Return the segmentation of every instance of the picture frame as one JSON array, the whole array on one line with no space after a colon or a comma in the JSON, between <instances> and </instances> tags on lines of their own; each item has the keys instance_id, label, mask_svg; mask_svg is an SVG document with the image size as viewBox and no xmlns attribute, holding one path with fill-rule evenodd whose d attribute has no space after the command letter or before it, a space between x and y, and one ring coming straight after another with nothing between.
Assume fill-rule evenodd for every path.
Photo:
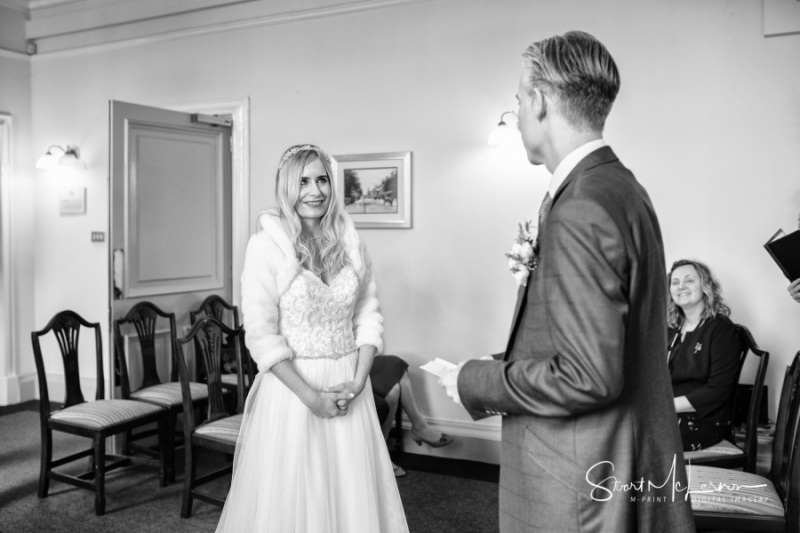
<instances>
[{"instance_id":1,"label":"picture frame","mask_svg":"<svg viewBox=\"0 0 800 533\"><path fill-rule=\"evenodd\" d=\"M411 151L332 156L335 176L335 185L346 210L353 220L357 228L412 228L411 211L412 198L411 193L412 171Z\"/></svg>"}]
</instances>

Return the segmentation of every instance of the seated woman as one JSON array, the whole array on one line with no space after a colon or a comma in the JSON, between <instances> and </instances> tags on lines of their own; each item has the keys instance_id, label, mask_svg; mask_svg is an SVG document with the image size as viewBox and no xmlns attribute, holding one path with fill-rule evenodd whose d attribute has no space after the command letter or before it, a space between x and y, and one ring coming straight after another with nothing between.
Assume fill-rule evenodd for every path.
<instances>
[{"instance_id":1,"label":"seated woman","mask_svg":"<svg viewBox=\"0 0 800 533\"><path fill-rule=\"evenodd\" d=\"M387 439L400 400L402 399L402 407L412 424L411 432L412 438L420 447L423 442L433 447L441 447L452 443L452 438L433 429L428 423L417 407L407 370L408 365L402 358L392 355L381 355L375 357L369 374L372 385L374 398L384 436ZM399 477L406 475L404 470L393 463L395 475Z\"/></svg>"},{"instance_id":2,"label":"seated woman","mask_svg":"<svg viewBox=\"0 0 800 533\"><path fill-rule=\"evenodd\" d=\"M734 325L729 319L730 309L723 303L719 284L704 264L690 260L679 260L672 264L668 279L669 288L668 317L668 361L673 390L675 408L678 416L684 451L704 449L722 441L732 424L730 404L738 375L742 342Z\"/></svg>"}]
</instances>

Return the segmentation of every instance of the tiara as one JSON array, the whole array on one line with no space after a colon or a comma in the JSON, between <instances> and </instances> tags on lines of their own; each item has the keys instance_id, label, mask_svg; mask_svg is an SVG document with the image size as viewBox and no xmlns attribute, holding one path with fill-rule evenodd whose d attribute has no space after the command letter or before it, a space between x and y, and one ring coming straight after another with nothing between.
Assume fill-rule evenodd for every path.
<instances>
[{"instance_id":1,"label":"tiara","mask_svg":"<svg viewBox=\"0 0 800 533\"><path fill-rule=\"evenodd\" d=\"M314 145L308 144L302 145L295 145L286 150L281 157L278 168L280 169L290 157L302 151L313 151L317 153L319 157L325 160L330 165L330 157L320 148Z\"/></svg>"}]
</instances>

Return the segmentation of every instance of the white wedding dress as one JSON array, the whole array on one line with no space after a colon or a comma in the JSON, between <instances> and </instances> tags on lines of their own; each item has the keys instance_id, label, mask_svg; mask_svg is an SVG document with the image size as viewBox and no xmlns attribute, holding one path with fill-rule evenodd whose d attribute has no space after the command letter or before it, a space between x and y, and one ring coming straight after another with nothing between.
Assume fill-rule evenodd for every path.
<instances>
[{"instance_id":1,"label":"white wedding dress","mask_svg":"<svg viewBox=\"0 0 800 533\"><path fill-rule=\"evenodd\" d=\"M316 416L281 382L271 373L259 373L248 396L235 456L232 484L217 528L217 532L318 533L384 533L407 532L408 528L389 456L379 425L369 380L345 416L325 419ZM353 380L358 356L353 333L352 317L358 290L358 279L353 269L347 265L327 286L317 276L305 270L295 278L280 301L280 330L294 354L292 364L307 383L316 390Z\"/></svg>"}]
</instances>

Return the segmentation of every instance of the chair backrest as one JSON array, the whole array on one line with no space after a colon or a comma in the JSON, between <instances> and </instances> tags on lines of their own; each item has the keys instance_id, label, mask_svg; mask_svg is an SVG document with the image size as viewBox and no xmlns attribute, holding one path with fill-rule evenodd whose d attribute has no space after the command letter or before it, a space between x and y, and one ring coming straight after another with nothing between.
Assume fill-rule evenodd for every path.
<instances>
[{"instance_id":1,"label":"chair backrest","mask_svg":"<svg viewBox=\"0 0 800 533\"><path fill-rule=\"evenodd\" d=\"M178 366L183 394L184 408L185 412L191 412L191 396L189 392L189 376L184 353L184 347L190 343L194 343L197 358L202 364L206 370L206 384L208 388L208 407L207 420L212 421L229 415L223 395L223 384L221 379L223 358L222 353L222 344L223 338L233 339L237 362L237 389L240 395L244 395L244 381L242 367L242 328L234 329L230 328L214 317L204 317L195 323L185 337L177 339L175 352L178 358Z\"/></svg>"},{"instance_id":2,"label":"chair backrest","mask_svg":"<svg viewBox=\"0 0 800 533\"><path fill-rule=\"evenodd\" d=\"M775 426L775 434L772 441L772 467L769 476L781 496L788 495L790 488L790 480L794 467L792 460L797 457L796 450L798 443L798 431L800 431L800 351L795 356L792 364L787 367L781 390L780 408ZM794 482L794 489L799 491L800 487Z\"/></svg>"},{"instance_id":3,"label":"chair backrest","mask_svg":"<svg viewBox=\"0 0 800 533\"><path fill-rule=\"evenodd\" d=\"M790 468L787 468L788 478L786 482L784 504L786 523L786 533L800 533L800 449L800 434L795 435L790 462ZM800 429L800 424L795 425Z\"/></svg>"},{"instance_id":4,"label":"chair backrest","mask_svg":"<svg viewBox=\"0 0 800 533\"><path fill-rule=\"evenodd\" d=\"M158 333L159 320L168 322L169 330L169 340L168 344L171 381L177 381L177 365L175 364L174 347L177 336L175 314L166 312L149 301L143 301L132 307L124 317L114 321L113 326L117 369L119 373L122 398L129 398L131 390L128 372L127 360L132 354L126 352L122 329L127 324L134 326L140 349L143 374L141 388L149 387L161 383L157 368L158 353L156 347L156 340Z\"/></svg>"},{"instance_id":5,"label":"chair backrest","mask_svg":"<svg viewBox=\"0 0 800 533\"><path fill-rule=\"evenodd\" d=\"M75 312L66 310L56 314L42 330L32 332L31 336L37 372L40 395L40 412L44 417L49 411L49 396L40 339L52 331L59 346L62 361L64 368L65 391L64 408L85 402L81 389L79 361L79 348L80 332L82 327L93 329L95 336L97 382L96 399L103 399L104 393L104 387L101 330L100 324L88 322Z\"/></svg>"},{"instance_id":6,"label":"chair backrest","mask_svg":"<svg viewBox=\"0 0 800 533\"><path fill-rule=\"evenodd\" d=\"M749 346L751 337L745 326L734 324L739 340L740 347L738 357L738 364L736 373L730 393L728 404L729 411L728 418L730 422L728 434L726 437L730 442L734 442L734 436L736 420L737 405L743 400L740 396L738 386L743 368L750 350Z\"/></svg>"},{"instance_id":7,"label":"chair backrest","mask_svg":"<svg viewBox=\"0 0 800 533\"><path fill-rule=\"evenodd\" d=\"M213 317L229 327L233 329L240 329L238 307L227 302L219 295L214 294L205 298L198 308L190 311L190 321L193 326L199 319L206 317ZM198 365L197 370L200 379L205 379L205 370L201 361ZM223 342L227 348L230 341L226 338Z\"/></svg>"},{"instance_id":8,"label":"chair backrest","mask_svg":"<svg viewBox=\"0 0 800 533\"><path fill-rule=\"evenodd\" d=\"M239 320L238 307L227 302L220 295L211 295L204 299L204 300L196 310L190 311L190 321L193 325L200 318L204 316L212 317L216 318L233 329L238 329L240 325ZM227 315L231 316L233 320L226 320Z\"/></svg>"},{"instance_id":9,"label":"chair backrest","mask_svg":"<svg viewBox=\"0 0 800 533\"><path fill-rule=\"evenodd\" d=\"M800 379L800 351L798 353L787 371L785 382L790 381L790 387L787 415L786 434L783 442L784 458L782 462L784 470L778 480L776 488L782 497L785 510L787 532L800 532Z\"/></svg>"},{"instance_id":10,"label":"chair backrest","mask_svg":"<svg viewBox=\"0 0 800 533\"><path fill-rule=\"evenodd\" d=\"M742 363L748 352L759 357L759 361L749 405L747 412L747 419L745 425L745 436L744 451L746 455L746 464L744 468L746 472L755 472L757 459L757 450L758 422L765 378L769 360L769 353L759 348L748 329L744 326L736 324L736 326L745 347L744 354L740 363L740 373ZM735 401L731 406L735 410Z\"/></svg>"}]
</instances>

